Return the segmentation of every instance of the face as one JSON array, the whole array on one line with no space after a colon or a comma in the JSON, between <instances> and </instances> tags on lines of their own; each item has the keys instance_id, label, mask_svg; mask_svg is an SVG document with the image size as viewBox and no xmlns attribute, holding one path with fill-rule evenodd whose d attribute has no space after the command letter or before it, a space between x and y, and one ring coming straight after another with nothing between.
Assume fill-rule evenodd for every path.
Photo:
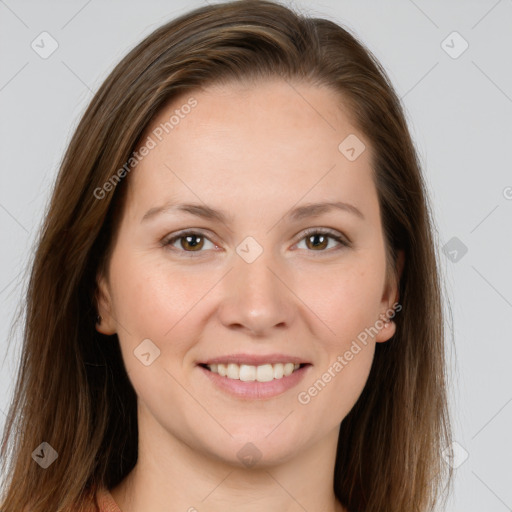
<instances>
[{"instance_id":1,"label":"face","mask_svg":"<svg viewBox=\"0 0 512 512\"><path fill-rule=\"evenodd\" d=\"M354 405L366 384L377 342L386 342L394 333L394 324L381 321L398 298L396 282L386 282L386 256L377 193L372 177L369 141L350 122L337 94L328 88L271 81L256 85L211 87L176 99L157 115L144 137L148 151L129 176L127 200L106 275L99 275L99 312L104 319L98 329L105 334L118 334L124 362L139 401L139 423L187 444L200 454L241 465L241 449L253 443L263 464L288 460L338 431L340 423ZM311 207L321 203L338 203L338 207ZM174 113L171 129L161 129Z\"/></svg>"}]
</instances>

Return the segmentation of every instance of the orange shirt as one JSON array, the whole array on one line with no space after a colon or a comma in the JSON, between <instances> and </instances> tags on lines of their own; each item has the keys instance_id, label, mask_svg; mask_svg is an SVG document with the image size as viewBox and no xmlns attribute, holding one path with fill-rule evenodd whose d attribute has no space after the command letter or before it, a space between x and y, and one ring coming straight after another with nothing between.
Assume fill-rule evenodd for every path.
<instances>
[{"instance_id":1,"label":"orange shirt","mask_svg":"<svg viewBox=\"0 0 512 512\"><path fill-rule=\"evenodd\" d=\"M114 500L108 489L102 488L97 491L96 498L97 511L101 512L122 512Z\"/></svg>"}]
</instances>

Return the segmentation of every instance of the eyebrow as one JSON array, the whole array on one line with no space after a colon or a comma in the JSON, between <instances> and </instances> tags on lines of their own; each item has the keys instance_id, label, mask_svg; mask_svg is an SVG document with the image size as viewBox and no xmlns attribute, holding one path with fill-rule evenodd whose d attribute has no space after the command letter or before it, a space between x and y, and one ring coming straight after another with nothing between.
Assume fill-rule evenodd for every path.
<instances>
[{"instance_id":1,"label":"eyebrow","mask_svg":"<svg viewBox=\"0 0 512 512\"><path fill-rule=\"evenodd\" d=\"M225 224L233 221L233 215L221 210L217 210L203 204L193 203L180 204L168 203L162 206L149 209L141 219L141 223L146 221L160 214L175 211L188 213L207 220L215 220ZM351 204L339 201L332 202L310 203L293 209L286 213L284 217L285 219L296 222L305 218L316 217L334 210L342 211L351 213L364 221L364 216L358 208Z\"/></svg>"}]
</instances>

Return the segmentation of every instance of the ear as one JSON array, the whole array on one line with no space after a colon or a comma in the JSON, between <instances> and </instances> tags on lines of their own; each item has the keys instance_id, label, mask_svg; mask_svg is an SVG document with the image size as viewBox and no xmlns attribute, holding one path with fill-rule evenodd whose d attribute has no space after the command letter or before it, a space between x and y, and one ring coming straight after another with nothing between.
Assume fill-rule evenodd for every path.
<instances>
[{"instance_id":1,"label":"ear","mask_svg":"<svg viewBox=\"0 0 512 512\"><path fill-rule=\"evenodd\" d=\"M112 299L107 280L102 274L99 274L96 280L96 298L98 315L101 317L100 321L96 323L96 330L101 333L107 335L111 335L116 333L116 323L112 314Z\"/></svg>"},{"instance_id":2,"label":"ear","mask_svg":"<svg viewBox=\"0 0 512 512\"><path fill-rule=\"evenodd\" d=\"M375 337L375 342L384 342L390 339L396 332L396 324L392 318L403 308L399 303L399 286L405 262L405 254L403 250L397 250L396 268L397 276L393 275L387 284L383 294L381 304L382 310L380 315L380 319L383 323L379 322L377 325L381 327ZM387 324L385 320L389 320Z\"/></svg>"}]
</instances>

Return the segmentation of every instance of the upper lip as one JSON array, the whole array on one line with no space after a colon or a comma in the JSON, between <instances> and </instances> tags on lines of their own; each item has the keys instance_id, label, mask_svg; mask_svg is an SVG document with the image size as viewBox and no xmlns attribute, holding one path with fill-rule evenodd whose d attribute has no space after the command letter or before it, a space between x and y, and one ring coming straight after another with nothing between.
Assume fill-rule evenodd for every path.
<instances>
[{"instance_id":1,"label":"upper lip","mask_svg":"<svg viewBox=\"0 0 512 512\"><path fill-rule=\"evenodd\" d=\"M276 353L264 355L249 354L237 353L208 359L199 363L206 365L227 363L243 364L256 366L266 364L290 363L299 364L305 364L309 362L300 357L289 355Z\"/></svg>"}]
</instances>

